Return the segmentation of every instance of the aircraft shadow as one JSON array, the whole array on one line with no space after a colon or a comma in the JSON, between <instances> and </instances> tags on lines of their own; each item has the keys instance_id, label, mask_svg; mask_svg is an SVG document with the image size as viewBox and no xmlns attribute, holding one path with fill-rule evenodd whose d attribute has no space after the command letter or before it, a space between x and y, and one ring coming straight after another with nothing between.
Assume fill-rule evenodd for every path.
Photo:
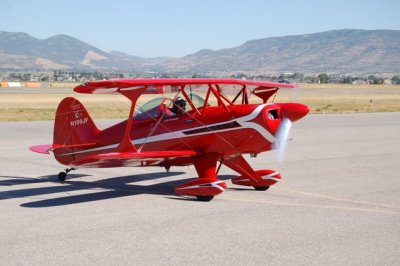
<instances>
[{"instance_id":1,"label":"aircraft shadow","mask_svg":"<svg viewBox=\"0 0 400 266\"><path fill-rule=\"evenodd\" d=\"M175 187L179 185L194 179L190 178L175 180L149 185L143 185L135 184L135 182L156 180L160 178L178 176L186 173L184 172L156 172L146 174L122 176L92 181L82 181L77 178L90 176L89 175L77 174L68 174L67 180L63 183L59 183L57 175L42 176L37 178L12 176L0 176L0 178L8 178L4 180L0 180L0 187L5 186L12 187L20 185L35 184L44 184L52 183L52 186L42 186L33 188L21 189L17 189L0 192L0 201L3 200L17 198L24 198L49 195L68 192L80 194L57 197L52 197L45 199L21 204L20 206L25 207L34 208L51 207L75 204L136 195L147 194L161 195L168 199L183 200L194 200L194 197L178 196L175 193ZM228 180L234 176L228 175L219 175L218 178L222 180ZM60 184L54 187L54 183Z\"/></svg>"},{"instance_id":2,"label":"aircraft shadow","mask_svg":"<svg viewBox=\"0 0 400 266\"><path fill-rule=\"evenodd\" d=\"M36 178L28 177L8 176L0 176L0 178L8 178L5 180L0 180L0 186L11 186L18 185L31 184L49 182L53 180L58 180L58 179L57 175L47 175L49 176L44 176ZM89 176L90 175L76 174L70 174L69 176L68 174L68 179L78 178L81 177Z\"/></svg>"},{"instance_id":3,"label":"aircraft shadow","mask_svg":"<svg viewBox=\"0 0 400 266\"><path fill-rule=\"evenodd\" d=\"M136 175L122 176L98 180L92 182L79 180L77 178L86 176L88 175L69 174L67 179L63 184L59 183L58 179L56 175L44 176L37 178L10 176L0 176L0 178L8 178L5 180L0 180L0 186L14 186L30 184L42 184L45 186L23 189L16 189L0 192L0 201L15 198L25 198L39 196L46 196L50 197L45 199L21 204L22 207L36 208L68 205L115 198L145 194L151 194L162 195L171 197L175 196L175 187L194 178L181 179L148 185L140 185L135 183L141 181L148 181L155 180L160 178L177 176L185 173L183 172L157 172L153 173ZM61 193L65 192L78 193L74 195L51 197L52 194ZM53 183L51 186L46 186L49 182ZM54 182L60 185L54 187Z\"/></svg>"}]
</instances>

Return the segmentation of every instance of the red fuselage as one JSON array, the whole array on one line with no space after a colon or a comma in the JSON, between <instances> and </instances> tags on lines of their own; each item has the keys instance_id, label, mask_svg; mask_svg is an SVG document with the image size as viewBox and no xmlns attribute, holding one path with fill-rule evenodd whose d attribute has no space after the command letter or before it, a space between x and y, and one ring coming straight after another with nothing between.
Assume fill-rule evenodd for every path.
<instances>
[{"instance_id":1,"label":"red fuselage","mask_svg":"<svg viewBox=\"0 0 400 266\"><path fill-rule=\"evenodd\" d=\"M271 150L271 145L275 139L274 134L281 121L280 116L280 104L248 104L246 105L234 105L229 107L229 111L220 106L208 107L200 113L193 112L180 115L166 116L157 124L157 118L148 118L134 119L131 132L131 139L134 145L142 151L149 151L194 150L201 153L217 153L222 158L245 153L251 153L256 154ZM115 152L123 137L127 124L126 120L101 131L87 142L96 143L95 147L78 150L70 152L56 153L56 158L60 163L67 164L97 154ZM156 160L141 161L131 160L129 164L125 163L124 166L153 165L165 165L166 161L162 163ZM166 164L171 165L184 165L192 163L190 158L172 158Z\"/></svg>"}]
</instances>

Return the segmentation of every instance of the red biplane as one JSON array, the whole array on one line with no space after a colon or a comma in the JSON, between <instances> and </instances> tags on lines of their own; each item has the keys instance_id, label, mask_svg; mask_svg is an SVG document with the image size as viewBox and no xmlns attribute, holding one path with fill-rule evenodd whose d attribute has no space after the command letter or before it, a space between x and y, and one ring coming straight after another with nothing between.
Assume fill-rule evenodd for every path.
<instances>
[{"instance_id":1,"label":"red biplane","mask_svg":"<svg viewBox=\"0 0 400 266\"><path fill-rule=\"evenodd\" d=\"M269 99L276 94L279 88L294 88L294 84L228 79L136 79L134 80L113 80L90 82L78 86L73 90L78 93L99 94L122 94L132 102L128 119L103 130L97 127L83 105L77 99L69 97L62 100L56 112L54 131L53 144L29 147L32 151L47 154L51 151L58 162L71 167L58 175L60 181L64 181L69 171L83 167L103 168L108 167L155 166L164 167L168 171L171 166L184 166L193 164L198 174L198 178L176 187L175 194L195 196L202 201L208 201L225 190L228 185L217 176L222 164L236 171L240 175L231 179L234 184L253 187L257 190L265 190L282 178L275 170L254 170L243 157L244 154L256 155L274 149L282 149L286 140L291 123L305 116L310 111L306 105L295 103L268 103ZM164 96L154 98L141 106L137 105L137 100L143 94L160 94ZM253 104L249 101L252 97L258 99L259 104Z\"/></svg>"}]
</instances>

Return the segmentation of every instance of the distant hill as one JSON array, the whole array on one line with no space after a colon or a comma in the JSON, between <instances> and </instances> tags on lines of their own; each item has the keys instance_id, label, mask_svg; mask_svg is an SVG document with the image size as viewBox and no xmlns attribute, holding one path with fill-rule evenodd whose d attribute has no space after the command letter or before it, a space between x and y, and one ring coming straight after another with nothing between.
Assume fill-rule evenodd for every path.
<instances>
[{"instance_id":1,"label":"distant hill","mask_svg":"<svg viewBox=\"0 0 400 266\"><path fill-rule=\"evenodd\" d=\"M260 70L267 72L344 72L348 73L361 72L365 73L376 72L400 72L400 31L388 30L336 30L326 32L302 35L267 38L249 41L238 47L214 51L210 50L204 50L178 59L171 65L171 69L177 68L195 71L220 71L236 69L245 71Z\"/></svg>"},{"instance_id":2,"label":"distant hill","mask_svg":"<svg viewBox=\"0 0 400 266\"><path fill-rule=\"evenodd\" d=\"M326 32L292 36L274 37L249 41L237 47L219 50L202 50L196 53L179 58L160 57L156 58L146 58L128 55L117 51L107 53L93 46L66 35L58 35L42 40L32 37L25 33L0 32L0 68L6 68L25 69L29 68L48 69L79 69L102 70L170 72L216 74L230 72L251 72L274 73L290 72L319 73L325 72L336 73L380 73L384 72L395 73L400 73L400 31L394 30L335 30Z\"/></svg>"},{"instance_id":3,"label":"distant hill","mask_svg":"<svg viewBox=\"0 0 400 266\"><path fill-rule=\"evenodd\" d=\"M128 55L121 52L113 51L109 53L103 51L95 47L70 36L61 34L43 40L32 37L25 33L0 31L0 68L29 69L64 69L97 70L118 70L141 71L149 64L152 66L170 59L166 57L154 58L147 59L140 57Z\"/></svg>"},{"instance_id":4,"label":"distant hill","mask_svg":"<svg viewBox=\"0 0 400 266\"><path fill-rule=\"evenodd\" d=\"M89 60L84 57L91 56L99 60L109 57L106 53L94 47L79 40L66 35L58 35L42 40L32 37L25 33L0 32L0 54L2 54L1 59L5 54L8 59L16 55L20 60L16 62L4 62L5 60L0 59L0 66L19 68L32 68L36 67L41 68L67 68L80 66L82 61L84 61L83 65L88 64Z\"/></svg>"}]
</instances>

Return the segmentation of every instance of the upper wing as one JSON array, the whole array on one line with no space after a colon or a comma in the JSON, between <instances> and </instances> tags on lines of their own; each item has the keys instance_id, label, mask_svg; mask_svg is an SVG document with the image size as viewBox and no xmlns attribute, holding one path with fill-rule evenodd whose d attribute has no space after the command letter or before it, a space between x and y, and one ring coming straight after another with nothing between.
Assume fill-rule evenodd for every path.
<instances>
[{"instance_id":1,"label":"upper wing","mask_svg":"<svg viewBox=\"0 0 400 266\"><path fill-rule=\"evenodd\" d=\"M157 93L174 92L187 85L191 85L195 89L202 87L208 88L208 85L220 85L222 90L231 88L229 87L240 86L238 87L246 86L251 90L255 89L280 88L295 88L294 84L260 81L232 79L205 79L187 78L185 79L141 79L119 80L111 80L88 82L74 88L74 91L79 93L100 94L120 93L126 91L133 91L146 88L143 93Z\"/></svg>"}]
</instances>

